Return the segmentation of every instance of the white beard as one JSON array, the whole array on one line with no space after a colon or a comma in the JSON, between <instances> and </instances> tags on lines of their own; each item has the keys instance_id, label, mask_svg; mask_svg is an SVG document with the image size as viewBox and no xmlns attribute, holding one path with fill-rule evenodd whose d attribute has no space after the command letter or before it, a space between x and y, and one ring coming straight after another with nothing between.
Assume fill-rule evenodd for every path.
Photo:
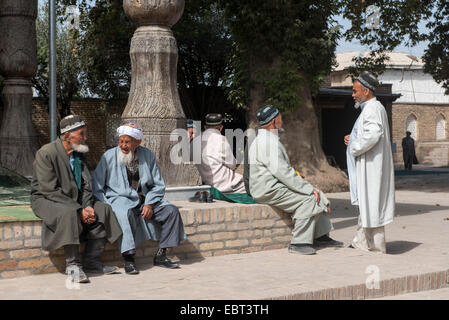
<instances>
[{"instance_id":1,"label":"white beard","mask_svg":"<svg viewBox=\"0 0 449 320\"><path fill-rule=\"evenodd\" d=\"M124 154L121 150L118 154L118 162L124 164L125 166L129 166L134 158L134 155L132 151L128 151L130 152L128 154Z\"/></svg>"},{"instance_id":2,"label":"white beard","mask_svg":"<svg viewBox=\"0 0 449 320\"><path fill-rule=\"evenodd\" d=\"M81 144L74 144L72 143L71 145L74 151L81 153L85 153L89 152L89 147L87 145Z\"/></svg>"}]
</instances>

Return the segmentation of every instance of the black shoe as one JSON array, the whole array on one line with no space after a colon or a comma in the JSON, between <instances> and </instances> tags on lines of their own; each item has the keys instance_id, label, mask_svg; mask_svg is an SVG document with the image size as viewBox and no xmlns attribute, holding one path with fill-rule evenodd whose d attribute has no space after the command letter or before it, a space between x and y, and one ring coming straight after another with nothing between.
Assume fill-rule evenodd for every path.
<instances>
[{"instance_id":1,"label":"black shoe","mask_svg":"<svg viewBox=\"0 0 449 320\"><path fill-rule=\"evenodd\" d=\"M327 235L325 235L321 237L314 240L314 246L321 247L343 247L344 245L344 243L339 241L334 240Z\"/></svg>"},{"instance_id":2,"label":"black shoe","mask_svg":"<svg viewBox=\"0 0 449 320\"><path fill-rule=\"evenodd\" d=\"M194 196L189 198L189 202L199 202L201 194L201 192L197 191L199 192L196 192Z\"/></svg>"},{"instance_id":3,"label":"black shoe","mask_svg":"<svg viewBox=\"0 0 449 320\"><path fill-rule=\"evenodd\" d=\"M83 267L86 272L91 273L111 274L119 273L118 272L119 268L115 266L107 266L97 261L89 261L84 264Z\"/></svg>"},{"instance_id":4,"label":"black shoe","mask_svg":"<svg viewBox=\"0 0 449 320\"><path fill-rule=\"evenodd\" d=\"M288 252L291 253L297 253L305 255L312 255L316 254L316 250L313 248L308 244L290 244L288 248Z\"/></svg>"},{"instance_id":5,"label":"black shoe","mask_svg":"<svg viewBox=\"0 0 449 320\"><path fill-rule=\"evenodd\" d=\"M213 194L207 193L207 195L206 200L207 198L207 203L212 203L214 202L213 198L214 199L212 195Z\"/></svg>"},{"instance_id":6,"label":"black shoe","mask_svg":"<svg viewBox=\"0 0 449 320\"><path fill-rule=\"evenodd\" d=\"M203 192L202 192L199 198L199 202L203 203L207 203L208 201L207 202L208 198L208 193L209 192L205 191Z\"/></svg>"},{"instance_id":7,"label":"black shoe","mask_svg":"<svg viewBox=\"0 0 449 320\"><path fill-rule=\"evenodd\" d=\"M154 261L154 266L162 266L171 269L180 268L179 263L175 262L173 262L164 255L160 256L155 256Z\"/></svg>"},{"instance_id":8,"label":"black shoe","mask_svg":"<svg viewBox=\"0 0 449 320\"><path fill-rule=\"evenodd\" d=\"M135 275L139 274L139 271L136 266L134 262L126 261L125 264L125 270L126 274Z\"/></svg>"}]
</instances>

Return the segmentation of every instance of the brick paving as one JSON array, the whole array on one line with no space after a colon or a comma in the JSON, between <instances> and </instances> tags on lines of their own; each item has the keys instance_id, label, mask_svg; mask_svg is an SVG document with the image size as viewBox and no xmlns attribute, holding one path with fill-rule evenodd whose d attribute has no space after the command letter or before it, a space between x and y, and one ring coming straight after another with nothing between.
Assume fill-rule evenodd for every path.
<instances>
[{"instance_id":1,"label":"brick paving","mask_svg":"<svg viewBox=\"0 0 449 320\"><path fill-rule=\"evenodd\" d=\"M449 198L447 192L431 192L398 190L396 194L397 212L395 221L386 227L387 246L388 254L384 255L347 248L319 250L316 256L304 256L288 253L286 249L281 249L241 254L232 254L195 260L181 261L182 269L172 270L152 266L151 261L138 261L141 271L140 275L131 276L124 273L105 276L90 276L91 283L74 288L67 284L65 275L58 273L0 280L0 299L123 299L127 300L146 299L194 299L360 299L399 295L415 291L421 291L448 287L449 255ZM330 236L349 244L354 234L357 221L355 210L350 206L348 193L329 194L333 209L332 218L335 229ZM365 284L379 272L379 289L369 291Z\"/></svg>"}]
</instances>

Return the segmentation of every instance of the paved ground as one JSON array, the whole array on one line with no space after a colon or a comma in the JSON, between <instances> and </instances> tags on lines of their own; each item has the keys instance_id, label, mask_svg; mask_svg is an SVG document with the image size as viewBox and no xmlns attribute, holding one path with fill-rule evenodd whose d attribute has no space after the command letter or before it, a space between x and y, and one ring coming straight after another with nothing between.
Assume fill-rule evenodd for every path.
<instances>
[{"instance_id":1,"label":"paved ground","mask_svg":"<svg viewBox=\"0 0 449 320\"><path fill-rule=\"evenodd\" d=\"M443 177L430 175L422 176L406 176L398 178L398 185L409 185L409 190L405 190L401 187L396 191L397 216L394 222L386 227L387 245L388 255L370 253L348 248L320 250L316 256L303 256L289 253L284 249L237 255L231 255L207 258L201 261L184 261L180 270L169 270L147 264L141 266L141 275L133 276L126 275L123 270L121 274L91 277L91 284L81 284L79 289L67 289L66 284L66 276L59 274L40 275L22 278L0 280L0 299L196 299L257 299L272 298L329 288L334 288L365 283L370 271L374 269L379 271L380 280L432 272L449 270L449 174ZM335 229L331 234L332 237L349 244L355 231L357 220L355 210L350 206L348 193L329 194L333 209L332 218ZM435 298L448 300L449 290L439 290ZM429 297L429 291L416 294L417 299ZM430 180L432 185L425 183Z\"/></svg>"}]
</instances>

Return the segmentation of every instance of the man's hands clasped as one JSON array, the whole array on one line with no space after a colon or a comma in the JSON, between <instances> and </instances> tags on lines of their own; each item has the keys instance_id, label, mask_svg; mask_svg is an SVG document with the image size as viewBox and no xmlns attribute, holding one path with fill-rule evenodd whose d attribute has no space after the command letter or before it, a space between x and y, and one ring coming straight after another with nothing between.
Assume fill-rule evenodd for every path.
<instances>
[{"instance_id":1,"label":"man's hands clasped","mask_svg":"<svg viewBox=\"0 0 449 320\"><path fill-rule=\"evenodd\" d=\"M96 217L94 209L91 207L85 207L81 212L80 217L81 221L87 224L90 224L95 223L97 218Z\"/></svg>"}]
</instances>

